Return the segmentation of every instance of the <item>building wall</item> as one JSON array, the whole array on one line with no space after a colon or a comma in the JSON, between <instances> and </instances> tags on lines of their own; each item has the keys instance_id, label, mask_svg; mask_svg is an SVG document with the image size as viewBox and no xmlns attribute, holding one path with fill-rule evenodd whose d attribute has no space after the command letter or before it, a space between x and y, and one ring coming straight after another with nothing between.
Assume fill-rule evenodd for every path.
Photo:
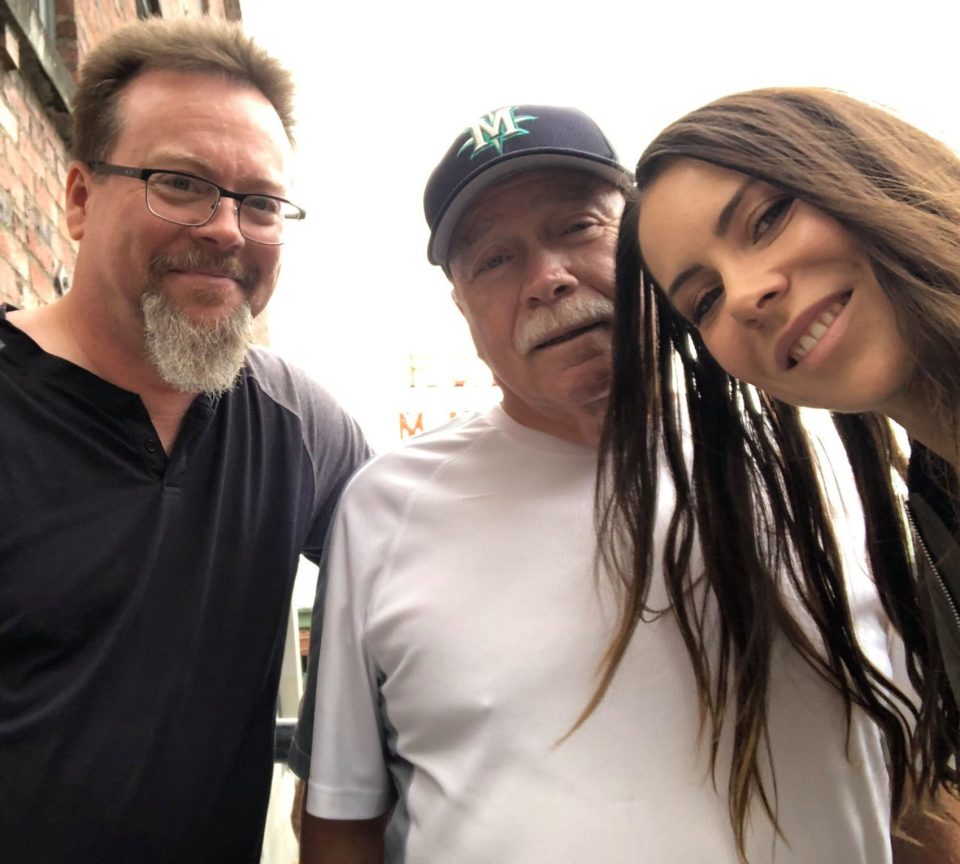
<instances>
[{"instance_id":1,"label":"building wall","mask_svg":"<svg viewBox=\"0 0 960 864\"><path fill-rule=\"evenodd\" d=\"M92 47L111 31L138 17L138 0L55 0L55 19L45 31L38 10L42 0L0 0L0 300L25 308L50 302L69 287L76 259L76 249L67 232L63 207L68 151L69 106L77 67ZM206 15L241 20L240 0L155 0L152 7L165 17Z\"/></svg>"}]
</instances>

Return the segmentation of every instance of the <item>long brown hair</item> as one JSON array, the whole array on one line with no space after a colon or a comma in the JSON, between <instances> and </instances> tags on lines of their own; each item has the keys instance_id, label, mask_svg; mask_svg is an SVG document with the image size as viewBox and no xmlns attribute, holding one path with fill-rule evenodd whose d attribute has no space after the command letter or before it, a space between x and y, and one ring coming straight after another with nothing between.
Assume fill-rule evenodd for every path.
<instances>
[{"instance_id":1,"label":"long brown hair","mask_svg":"<svg viewBox=\"0 0 960 864\"><path fill-rule=\"evenodd\" d=\"M638 623L650 613L646 602L654 563L654 525L660 462L665 459L677 497L661 561L673 612L692 662L703 716L709 727L714 771L722 726L733 723L733 750L728 790L730 815L739 852L744 861L747 811L755 794L776 826L775 789L762 778L773 757L767 747L767 698L774 640L782 636L841 694L848 716L856 705L877 723L889 755L894 815L901 813L908 787L920 795L958 786L954 757L960 749L960 715L936 645L931 614L919 593L894 475L905 467L887 420L872 414L834 415L863 503L870 563L884 609L905 643L909 679L919 698L906 696L866 658L855 635L841 563L810 442L797 410L727 375L709 354L695 330L670 308L645 270L637 239L637 219L642 192L672 158L692 157L754 176L797 195L845 224L868 253L881 284L893 302L904 334L954 430L960 393L960 162L943 144L889 114L841 94L821 90L775 89L728 96L688 115L662 131L641 156L636 173L638 191L627 203L618 244L614 369L608 416L601 448L598 519L605 563L624 580L625 601L595 703L609 685ZM702 577L719 611L718 636L707 641L702 610L690 589ZM703 552L703 573L692 572L695 545ZM820 641L809 638L801 621L814 623ZM692 453L684 453L683 440L692 440Z\"/></svg>"}]
</instances>

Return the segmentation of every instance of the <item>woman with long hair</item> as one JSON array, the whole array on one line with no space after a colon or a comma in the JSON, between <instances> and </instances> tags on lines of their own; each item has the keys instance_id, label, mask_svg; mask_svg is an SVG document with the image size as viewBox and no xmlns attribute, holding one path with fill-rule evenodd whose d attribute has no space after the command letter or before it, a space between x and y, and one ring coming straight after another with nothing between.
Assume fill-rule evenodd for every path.
<instances>
[{"instance_id":1,"label":"woman with long hair","mask_svg":"<svg viewBox=\"0 0 960 864\"><path fill-rule=\"evenodd\" d=\"M604 556L625 582L626 600L599 694L610 681L638 623L649 614L658 460L666 458L677 501L664 558L671 607L693 664L703 713L716 742L727 723L734 727L729 788L730 812L741 853L748 810L755 795L771 817L769 783L763 774L771 655L784 638L840 693L848 711L865 710L882 732L889 757L894 815L957 790L960 714L951 681L960 693L960 550L956 545L957 480L960 446L960 161L945 145L890 114L839 93L815 89L767 89L722 98L671 124L645 149L636 169L636 192L625 209L618 249L614 373L598 493ZM840 552L810 441L796 405L831 409L859 491L866 527L867 553L881 603L904 646L911 693L905 693L871 661L856 637ZM902 424L912 442L910 512L902 506L901 484L908 471L889 420ZM706 585L720 614L708 625L696 588ZM694 568L691 551L700 544L703 568Z\"/></svg>"}]
</instances>

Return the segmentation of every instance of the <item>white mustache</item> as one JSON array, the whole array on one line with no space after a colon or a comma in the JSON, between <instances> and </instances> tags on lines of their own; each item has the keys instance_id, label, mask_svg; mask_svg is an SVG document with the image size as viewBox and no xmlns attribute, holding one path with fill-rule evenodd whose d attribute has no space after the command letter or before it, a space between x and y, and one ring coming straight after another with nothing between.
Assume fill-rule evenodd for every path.
<instances>
[{"instance_id":1,"label":"white mustache","mask_svg":"<svg viewBox=\"0 0 960 864\"><path fill-rule=\"evenodd\" d=\"M534 314L518 323L514 335L514 348L521 354L527 354L540 344L554 337L573 330L586 327L596 323L613 321L614 309L613 301L601 295L592 295L576 292L567 299L562 299L551 304L538 307Z\"/></svg>"}]
</instances>

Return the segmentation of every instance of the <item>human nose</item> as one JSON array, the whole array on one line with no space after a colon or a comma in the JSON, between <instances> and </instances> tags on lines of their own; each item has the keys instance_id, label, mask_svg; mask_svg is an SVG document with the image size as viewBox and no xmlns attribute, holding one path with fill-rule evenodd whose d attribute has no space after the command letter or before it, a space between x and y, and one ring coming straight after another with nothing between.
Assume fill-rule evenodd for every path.
<instances>
[{"instance_id":1,"label":"human nose","mask_svg":"<svg viewBox=\"0 0 960 864\"><path fill-rule=\"evenodd\" d=\"M210 218L202 225L196 226L191 230L195 237L210 243L215 243L220 249L232 249L244 244L244 238L240 230L239 219L239 202L221 197L214 206Z\"/></svg>"},{"instance_id":2,"label":"human nose","mask_svg":"<svg viewBox=\"0 0 960 864\"><path fill-rule=\"evenodd\" d=\"M577 280L570 271L568 261L560 252L548 249L541 249L532 251L528 258L528 264L522 299L529 307L550 303L575 291Z\"/></svg>"},{"instance_id":3,"label":"human nose","mask_svg":"<svg viewBox=\"0 0 960 864\"><path fill-rule=\"evenodd\" d=\"M779 308L779 302L788 290L789 284L784 274L770 269L741 267L733 269L724 279L724 289L727 309L730 315L743 324L754 325L760 324Z\"/></svg>"}]
</instances>

